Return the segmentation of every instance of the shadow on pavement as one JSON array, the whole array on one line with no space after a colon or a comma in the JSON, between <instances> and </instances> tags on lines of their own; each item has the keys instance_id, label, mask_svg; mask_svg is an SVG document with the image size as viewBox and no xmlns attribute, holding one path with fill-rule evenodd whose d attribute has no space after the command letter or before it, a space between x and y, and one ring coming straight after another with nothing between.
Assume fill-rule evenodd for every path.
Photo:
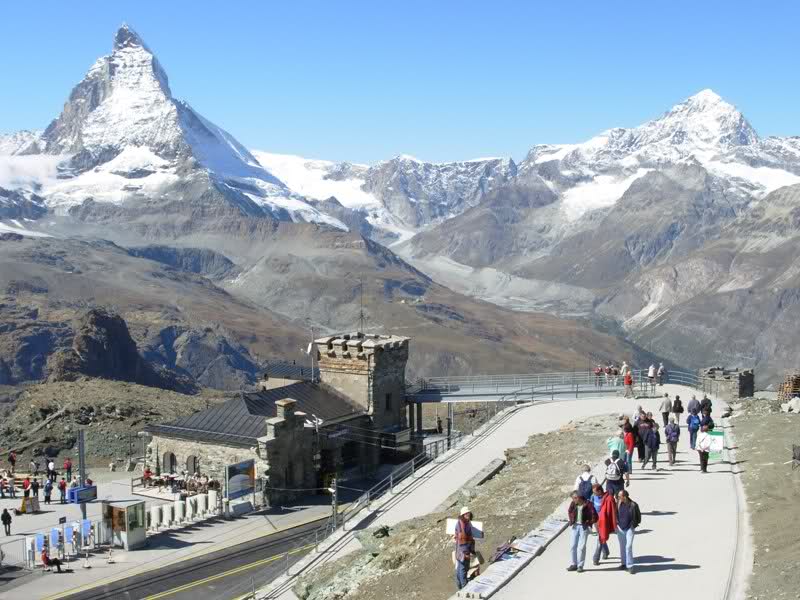
<instances>
[{"instance_id":1,"label":"shadow on pavement","mask_svg":"<svg viewBox=\"0 0 800 600\"><path fill-rule=\"evenodd\" d=\"M677 511L667 511L651 510L653 511L641 512L641 516L668 516L677 514Z\"/></svg>"}]
</instances>

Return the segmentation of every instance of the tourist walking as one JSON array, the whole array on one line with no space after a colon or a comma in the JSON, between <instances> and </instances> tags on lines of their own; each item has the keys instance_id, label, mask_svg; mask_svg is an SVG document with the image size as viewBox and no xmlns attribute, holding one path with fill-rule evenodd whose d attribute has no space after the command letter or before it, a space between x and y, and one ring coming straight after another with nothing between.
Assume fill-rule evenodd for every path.
<instances>
[{"instance_id":1,"label":"tourist walking","mask_svg":"<svg viewBox=\"0 0 800 600\"><path fill-rule=\"evenodd\" d=\"M63 465L67 480L71 480L72 478L72 473L73 465L71 460L69 457L64 460Z\"/></svg>"},{"instance_id":2,"label":"tourist walking","mask_svg":"<svg viewBox=\"0 0 800 600\"><path fill-rule=\"evenodd\" d=\"M675 417L670 417L669 422L664 431L667 447L669 464L674 466L676 459L677 447L680 435L680 428L676 421Z\"/></svg>"},{"instance_id":3,"label":"tourist walking","mask_svg":"<svg viewBox=\"0 0 800 600\"><path fill-rule=\"evenodd\" d=\"M31 475L35 476L34 477L38 476L39 472L39 463L33 458L32 458L29 466Z\"/></svg>"},{"instance_id":4,"label":"tourist walking","mask_svg":"<svg viewBox=\"0 0 800 600\"><path fill-rule=\"evenodd\" d=\"M62 504L66 503L66 499L67 483L63 477L59 483L58 482L58 487L60 495L60 503Z\"/></svg>"},{"instance_id":5,"label":"tourist walking","mask_svg":"<svg viewBox=\"0 0 800 600\"><path fill-rule=\"evenodd\" d=\"M648 378L650 385L651 394L655 393L656 377L656 368L654 364L651 364L648 370Z\"/></svg>"},{"instance_id":6,"label":"tourist walking","mask_svg":"<svg viewBox=\"0 0 800 600\"><path fill-rule=\"evenodd\" d=\"M664 366L663 361L659 366L657 373L658 384L659 386L663 386L666 378L666 370Z\"/></svg>"},{"instance_id":7,"label":"tourist walking","mask_svg":"<svg viewBox=\"0 0 800 600\"><path fill-rule=\"evenodd\" d=\"M706 425L708 432L713 431L715 424L713 420L710 415L710 411L703 410L702 414L700 418L700 424L701 428Z\"/></svg>"},{"instance_id":8,"label":"tourist walking","mask_svg":"<svg viewBox=\"0 0 800 600\"><path fill-rule=\"evenodd\" d=\"M662 402L660 406L660 410L662 417L663 422L663 426L666 427L668 423L668 419L670 414L673 410L673 404L669 397L669 393L665 393Z\"/></svg>"},{"instance_id":9,"label":"tourist walking","mask_svg":"<svg viewBox=\"0 0 800 600\"><path fill-rule=\"evenodd\" d=\"M696 441L696 447L699 455L700 465L700 469L702 473L707 473L707 469L710 451L712 446L712 438L708 431L707 426L702 426L701 430Z\"/></svg>"},{"instance_id":10,"label":"tourist walking","mask_svg":"<svg viewBox=\"0 0 800 600\"><path fill-rule=\"evenodd\" d=\"M571 544L570 549L571 563L567 570L572 571L583 572L585 561L587 537L591 528L597 521L597 516L592 503L587 501L575 490L571 494L572 499L568 509L568 519L571 536Z\"/></svg>"},{"instance_id":11,"label":"tourist walking","mask_svg":"<svg viewBox=\"0 0 800 600\"><path fill-rule=\"evenodd\" d=\"M711 400L705 393L703 398L700 402L700 413L707 412L711 415L713 405Z\"/></svg>"},{"instance_id":12,"label":"tourist walking","mask_svg":"<svg viewBox=\"0 0 800 600\"><path fill-rule=\"evenodd\" d=\"M657 471L657 457L660 446L661 438L660 439L659 427L657 423L653 423L649 429L645 441L645 459L642 465L642 469L644 469L648 462L652 461L652 469Z\"/></svg>"},{"instance_id":13,"label":"tourist walking","mask_svg":"<svg viewBox=\"0 0 800 600\"><path fill-rule=\"evenodd\" d=\"M688 416L686 421L689 434L690 449L694 450L696 446L696 439L701 426L701 420L696 410L692 410Z\"/></svg>"},{"instance_id":14,"label":"tourist walking","mask_svg":"<svg viewBox=\"0 0 800 600\"><path fill-rule=\"evenodd\" d=\"M612 365L612 371L613 383L614 387L618 387L619 383L619 379L620 371L618 367L614 365Z\"/></svg>"},{"instance_id":15,"label":"tourist walking","mask_svg":"<svg viewBox=\"0 0 800 600\"><path fill-rule=\"evenodd\" d=\"M609 452L608 454L610 457L614 450L618 451L620 457L624 457L626 453L626 448L624 440L624 433L625 432L621 431L614 435L607 440L607 445Z\"/></svg>"},{"instance_id":16,"label":"tourist walking","mask_svg":"<svg viewBox=\"0 0 800 600\"><path fill-rule=\"evenodd\" d=\"M23 489L23 497L27 499L30 495L31 482L29 477L27 476L26 476L23 481L22 487Z\"/></svg>"},{"instance_id":17,"label":"tourist walking","mask_svg":"<svg viewBox=\"0 0 800 600\"><path fill-rule=\"evenodd\" d=\"M700 413L701 407L700 403L694 394L691 399L687 404L686 409L687 413L692 413L694 410L698 414Z\"/></svg>"},{"instance_id":18,"label":"tourist walking","mask_svg":"<svg viewBox=\"0 0 800 600\"><path fill-rule=\"evenodd\" d=\"M582 471L576 478L574 488L583 499L587 500L591 497L593 486L598 482L591 471L591 465L586 464L582 467Z\"/></svg>"},{"instance_id":19,"label":"tourist walking","mask_svg":"<svg viewBox=\"0 0 800 600\"><path fill-rule=\"evenodd\" d=\"M55 481L56 477L55 465L54 460L50 459L47 464L48 473L48 477L52 480Z\"/></svg>"},{"instance_id":20,"label":"tourist walking","mask_svg":"<svg viewBox=\"0 0 800 600\"><path fill-rule=\"evenodd\" d=\"M604 492L601 484L595 484L591 498L593 506L597 515L597 521L595 526L598 537L598 542L593 557L593 563L595 566L599 565L601 558L604 560L608 559L610 554L607 542L610 537L616 530L616 502L613 496Z\"/></svg>"},{"instance_id":21,"label":"tourist walking","mask_svg":"<svg viewBox=\"0 0 800 600\"><path fill-rule=\"evenodd\" d=\"M0 520L3 524L5 535L7 536L11 535L11 529L12 517L7 508L4 508L2 514L0 516Z\"/></svg>"},{"instance_id":22,"label":"tourist walking","mask_svg":"<svg viewBox=\"0 0 800 600\"><path fill-rule=\"evenodd\" d=\"M629 485L629 474L625 468L625 463L621 460L618 451L614 450L610 458L605 460L606 472L605 471L607 491L616 497L616 493L624 488L626 481Z\"/></svg>"},{"instance_id":23,"label":"tourist walking","mask_svg":"<svg viewBox=\"0 0 800 600\"><path fill-rule=\"evenodd\" d=\"M645 442L651 425L646 415L641 415L636 424L637 446L637 451L639 462L644 462L646 454Z\"/></svg>"},{"instance_id":24,"label":"tourist walking","mask_svg":"<svg viewBox=\"0 0 800 600\"><path fill-rule=\"evenodd\" d=\"M32 497L37 499L38 501L38 495L40 487L40 483L38 479L34 478L31 483L31 493Z\"/></svg>"},{"instance_id":25,"label":"tourist walking","mask_svg":"<svg viewBox=\"0 0 800 600\"><path fill-rule=\"evenodd\" d=\"M683 412L684 412L684 408L681 401L680 396L676 395L674 400L672 404L672 411L675 416L676 423L680 423L680 419Z\"/></svg>"},{"instance_id":26,"label":"tourist walking","mask_svg":"<svg viewBox=\"0 0 800 600\"><path fill-rule=\"evenodd\" d=\"M53 481L49 478L45 480L43 491L44 495L44 500L45 504L51 504L51 498L53 487Z\"/></svg>"},{"instance_id":27,"label":"tourist walking","mask_svg":"<svg viewBox=\"0 0 800 600\"><path fill-rule=\"evenodd\" d=\"M632 374L629 369L623 376L624 392L624 398L634 398L633 387L633 379Z\"/></svg>"},{"instance_id":28,"label":"tourist walking","mask_svg":"<svg viewBox=\"0 0 800 600\"><path fill-rule=\"evenodd\" d=\"M9 453L8 457L8 461L10 466L10 471L12 475L15 473L15 468L17 460L17 456L15 451L11 450Z\"/></svg>"},{"instance_id":29,"label":"tourist walking","mask_svg":"<svg viewBox=\"0 0 800 600\"><path fill-rule=\"evenodd\" d=\"M456 525L454 537L455 547L456 571L456 583L459 590L467 585L467 578L471 559L475 552L475 544L471 522L472 518L472 513L468 507L462 507Z\"/></svg>"},{"instance_id":30,"label":"tourist walking","mask_svg":"<svg viewBox=\"0 0 800 600\"><path fill-rule=\"evenodd\" d=\"M619 502L617 509L617 526L616 531L618 538L620 549L621 562L620 569L627 569L628 573L635 574L633 546L636 528L641 524L641 512L638 504L631 499L629 494L626 490L622 490L616 494Z\"/></svg>"},{"instance_id":31,"label":"tourist walking","mask_svg":"<svg viewBox=\"0 0 800 600\"><path fill-rule=\"evenodd\" d=\"M635 446L635 439L632 426L629 422L623 430L624 432L624 441L626 450L625 455L625 460L628 472L632 474L633 460L633 453Z\"/></svg>"}]
</instances>

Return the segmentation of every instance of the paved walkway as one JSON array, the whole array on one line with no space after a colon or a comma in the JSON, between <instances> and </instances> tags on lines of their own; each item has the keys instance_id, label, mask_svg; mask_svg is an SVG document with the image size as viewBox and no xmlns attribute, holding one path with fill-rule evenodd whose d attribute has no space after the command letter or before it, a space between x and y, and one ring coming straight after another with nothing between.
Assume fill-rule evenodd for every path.
<instances>
[{"instance_id":1,"label":"paved walkway","mask_svg":"<svg viewBox=\"0 0 800 600\"><path fill-rule=\"evenodd\" d=\"M595 600L616 599L640 595L643 589L648 600L687 598L723 600L735 551L737 514L731 466L723 461L710 462L708 475L700 473L696 451L690 451L687 432L684 428L679 445L678 463L672 468L665 461L657 472L634 469L634 476L629 491L643 513L643 520L634 540L634 556L638 573L634 575L616 569L620 563L619 545L615 537L608 542L612 557L598 566L592 565L592 553L596 547L597 537L591 536L587 545L586 571L581 574L565 571L570 562L570 537L568 531L561 535L493 598L504 600L528 598L530 589L536 589L538 597L591 598ZM666 452L659 452L662 458L666 458Z\"/></svg>"},{"instance_id":2,"label":"paved walkway","mask_svg":"<svg viewBox=\"0 0 800 600\"><path fill-rule=\"evenodd\" d=\"M724 587L730 565L736 514L731 475L715 465L712 473L701 480L692 463L683 463L673 472L664 471L638 478L630 491L648 514L653 510L674 511L675 515L644 515L644 529L665 529L660 523L670 517L669 537L676 540L675 545L692 545L694 540L703 538L705 543L697 546L707 555L681 553L652 533L642 533L636 546L639 552L650 557L650 570L669 573L665 566L672 563L674 570L693 574L691 581L695 582L712 577ZM660 419L657 409L661 399L626 400L619 396L581 397L577 399L543 403L519 410L513 416L467 447L458 449L445 463L433 465L434 475L424 472L412 481L406 481L394 498L369 519L368 526L389 525L431 512L493 459L503 458L505 449L523 446L531 435L555 430L572 420L608 413L631 413L640 404ZM559 555L557 574L552 564L538 573L535 586L527 580L527 593L508 591L505 598L529 598L531 589L538 589L546 579L561 579L567 554L560 546L566 538L561 535L555 546L546 553L551 557ZM352 535L335 544L330 552L316 557L314 568L343 556L360 546ZM586 579L586 593L616 595L615 586L606 586L609 580L569 573ZM695 391L684 386L668 385L658 388L659 393L679 394L685 404ZM681 440L683 462L690 458L686 451L688 437ZM296 598L291 591L282 591L281 600L292 600ZM721 408L719 402L715 402L714 416L718 418ZM626 573L632 584L640 580ZM681 590L692 591L681 584ZM695 506L697 517L691 516ZM650 543L659 546L647 549ZM672 495L661 498L666 491ZM565 483L574 476L568 474ZM555 597L543 593L540 597ZM614 579L621 584L626 580ZM531 529L539 524L531 523ZM660 453L665 459L666 451Z\"/></svg>"}]
</instances>

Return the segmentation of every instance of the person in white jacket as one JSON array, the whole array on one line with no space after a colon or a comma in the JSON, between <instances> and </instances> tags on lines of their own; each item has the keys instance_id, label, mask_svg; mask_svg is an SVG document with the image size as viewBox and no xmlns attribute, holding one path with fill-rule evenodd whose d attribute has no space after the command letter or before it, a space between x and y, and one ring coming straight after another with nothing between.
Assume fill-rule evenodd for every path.
<instances>
[{"instance_id":1,"label":"person in white jacket","mask_svg":"<svg viewBox=\"0 0 800 600\"><path fill-rule=\"evenodd\" d=\"M648 379L650 383L651 393L655 393L655 386L656 368L654 364L651 364L648 370Z\"/></svg>"},{"instance_id":2,"label":"person in white jacket","mask_svg":"<svg viewBox=\"0 0 800 600\"><path fill-rule=\"evenodd\" d=\"M695 447L698 452L699 456L701 472L703 473L707 473L707 469L710 451L712 446L712 438L708 431L708 426L703 425L700 432L697 437Z\"/></svg>"}]
</instances>

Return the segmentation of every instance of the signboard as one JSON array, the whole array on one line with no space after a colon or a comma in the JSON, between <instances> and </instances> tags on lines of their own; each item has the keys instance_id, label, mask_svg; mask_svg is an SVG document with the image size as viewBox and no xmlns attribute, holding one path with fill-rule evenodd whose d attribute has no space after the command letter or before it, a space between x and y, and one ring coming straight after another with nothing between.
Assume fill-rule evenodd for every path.
<instances>
[{"instance_id":1,"label":"signboard","mask_svg":"<svg viewBox=\"0 0 800 600\"><path fill-rule=\"evenodd\" d=\"M228 499L236 499L254 493L255 487L255 460L251 459L246 461L226 467L227 495Z\"/></svg>"},{"instance_id":2,"label":"signboard","mask_svg":"<svg viewBox=\"0 0 800 600\"><path fill-rule=\"evenodd\" d=\"M709 458L711 460L721 460L724 447L724 431L712 431L708 433L711 437L711 444Z\"/></svg>"},{"instance_id":3,"label":"signboard","mask_svg":"<svg viewBox=\"0 0 800 600\"><path fill-rule=\"evenodd\" d=\"M88 502L97 499L97 486L86 486L88 487L79 488L76 492L76 502L81 503Z\"/></svg>"},{"instance_id":4,"label":"signboard","mask_svg":"<svg viewBox=\"0 0 800 600\"><path fill-rule=\"evenodd\" d=\"M58 523L61 524L65 524L67 520L67 518L65 517L60 517Z\"/></svg>"},{"instance_id":5,"label":"signboard","mask_svg":"<svg viewBox=\"0 0 800 600\"><path fill-rule=\"evenodd\" d=\"M473 539L483 539L484 537L483 523L479 521L471 521ZM446 533L449 535L454 535L456 526L458 519L448 518L446 522Z\"/></svg>"}]
</instances>

